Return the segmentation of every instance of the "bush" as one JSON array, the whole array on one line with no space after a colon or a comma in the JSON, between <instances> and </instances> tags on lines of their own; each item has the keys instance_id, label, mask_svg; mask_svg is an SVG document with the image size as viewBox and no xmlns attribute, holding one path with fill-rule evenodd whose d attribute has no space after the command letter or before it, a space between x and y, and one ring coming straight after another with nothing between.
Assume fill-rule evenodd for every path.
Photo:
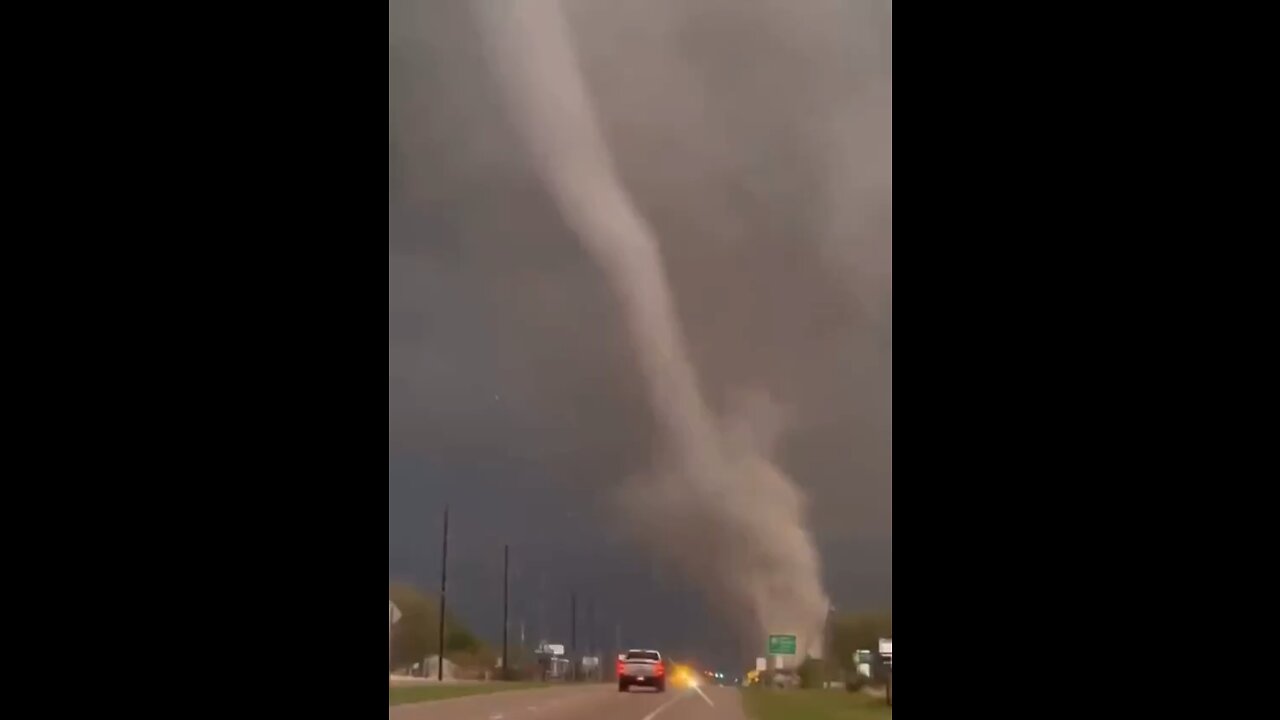
<instances>
[{"instance_id":1,"label":"bush","mask_svg":"<svg viewBox=\"0 0 1280 720\"><path fill-rule=\"evenodd\" d=\"M801 687L807 689L820 688L822 684L824 666L822 661L811 658L807 658L801 665L798 672Z\"/></svg>"}]
</instances>

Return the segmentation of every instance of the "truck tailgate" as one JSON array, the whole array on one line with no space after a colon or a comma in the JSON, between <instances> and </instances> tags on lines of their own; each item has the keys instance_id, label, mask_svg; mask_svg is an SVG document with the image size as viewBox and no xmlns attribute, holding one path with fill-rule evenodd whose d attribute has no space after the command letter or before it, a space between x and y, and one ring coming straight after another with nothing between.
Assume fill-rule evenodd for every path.
<instances>
[{"instance_id":1,"label":"truck tailgate","mask_svg":"<svg viewBox=\"0 0 1280 720\"><path fill-rule=\"evenodd\" d=\"M656 666L657 662L649 660L629 660L624 662L624 673L629 676L634 677L647 677L657 675Z\"/></svg>"}]
</instances>

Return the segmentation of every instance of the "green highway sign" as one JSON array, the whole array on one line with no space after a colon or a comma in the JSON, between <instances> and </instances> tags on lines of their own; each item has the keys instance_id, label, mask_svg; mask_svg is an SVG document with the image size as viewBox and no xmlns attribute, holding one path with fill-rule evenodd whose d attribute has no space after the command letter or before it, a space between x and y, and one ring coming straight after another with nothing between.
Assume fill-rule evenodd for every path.
<instances>
[{"instance_id":1,"label":"green highway sign","mask_svg":"<svg viewBox=\"0 0 1280 720\"><path fill-rule=\"evenodd\" d=\"M768 653L771 655L795 655L796 651L796 635L770 635L768 639Z\"/></svg>"}]
</instances>

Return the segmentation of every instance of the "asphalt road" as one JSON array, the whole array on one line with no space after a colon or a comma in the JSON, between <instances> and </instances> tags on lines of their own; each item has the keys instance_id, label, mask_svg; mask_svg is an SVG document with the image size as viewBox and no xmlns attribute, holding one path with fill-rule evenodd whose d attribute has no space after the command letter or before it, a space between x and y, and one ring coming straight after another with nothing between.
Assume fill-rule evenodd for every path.
<instances>
[{"instance_id":1,"label":"asphalt road","mask_svg":"<svg viewBox=\"0 0 1280 720\"><path fill-rule=\"evenodd\" d=\"M669 688L664 694L645 689L634 689L628 693L619 693L615 685L590 685L507 692L389 707L389 720L744 720L738 689L713 687L695 689Z\"/></svg>"}]
</instances>

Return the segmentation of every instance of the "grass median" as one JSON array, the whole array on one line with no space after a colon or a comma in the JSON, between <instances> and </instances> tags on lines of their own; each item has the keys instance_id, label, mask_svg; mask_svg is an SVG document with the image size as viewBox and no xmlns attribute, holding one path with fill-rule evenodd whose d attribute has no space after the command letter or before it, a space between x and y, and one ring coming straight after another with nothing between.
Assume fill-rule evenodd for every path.
<instances>
[{"instance_id":1,"label":"grass median","mask_svg":"<svg viewBox=\"0 0 1280 720\"><path fill-rule=\"evenodd\" d=\"M742 692L743 705L748 716L754 720L886 720L892 717L891 708L887 706L885 699L873 697L865 694L834 690L781 690L750 688Z\"/></svg>"},{"instance_id":2,"label":"grass median","mask_svg":"<svg viewBox=\"0 0 1280 720\"><path fill-rule=\"evenodd\" d=\"M417 685L389 687L389 706L438 700L508 691L534 689L548 687L547 683L529 682L489 682L473 684Z\"/></svg>"}]
</instances>

